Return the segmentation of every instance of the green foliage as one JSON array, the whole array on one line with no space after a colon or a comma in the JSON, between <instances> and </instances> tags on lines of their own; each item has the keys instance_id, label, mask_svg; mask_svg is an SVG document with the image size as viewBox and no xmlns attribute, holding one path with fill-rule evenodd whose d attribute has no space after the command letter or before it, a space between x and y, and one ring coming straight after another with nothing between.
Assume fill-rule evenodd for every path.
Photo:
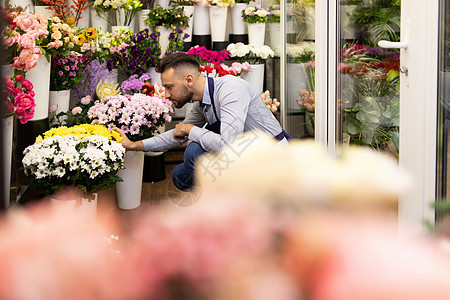
<instances>
[{"instance_id":1,"label":"green foliage","mask_svg":"<svg viewBox=\"0 0 450 300\"><path fill-rule=\"evenodd\" d=\"M157 7L149 12L148 17L144 21L148 26L152 28L158 26L163 26L166 28L170 28L175 29L179 26L183 27L187 27L189 24L189 17L185 16L184 12L182 7L179 7L171 9L165 9L161 6L157 6Z\"/></svg>"}]
</instances>

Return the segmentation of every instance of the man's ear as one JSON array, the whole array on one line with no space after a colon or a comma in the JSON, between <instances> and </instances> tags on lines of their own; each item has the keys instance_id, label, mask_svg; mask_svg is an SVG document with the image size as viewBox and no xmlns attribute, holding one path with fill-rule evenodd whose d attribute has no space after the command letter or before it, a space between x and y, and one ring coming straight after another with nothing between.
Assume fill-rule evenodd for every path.
<instances>
[{"instance_id":1,"label":"man's ear","mask_svg":"<svg viewBox=\"0 0 450 300\"><path fill-rule=\"evenodd\" d=\"M190 74L187 74L185 77L185 81L189 87L192 87L193 86L195 82L195 78L194 75Z\"/></svg>"}]
</instances>

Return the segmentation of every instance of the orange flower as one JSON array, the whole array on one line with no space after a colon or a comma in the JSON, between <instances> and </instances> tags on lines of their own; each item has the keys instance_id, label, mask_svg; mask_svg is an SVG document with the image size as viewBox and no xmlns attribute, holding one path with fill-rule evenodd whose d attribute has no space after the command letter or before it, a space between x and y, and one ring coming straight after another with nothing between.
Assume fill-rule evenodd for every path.
<instances>
[{"instance_id":1,"label":"orange flower","mask_svg":"<svg viewBox=\"0 0 450 300\"><path fill-rule=\"evenodd\" d=\"M92 40L96 38L97 37L97 33L95 28L91 27L85 30L85 34L88 40Z\"/></svg>"},{"instance_id":2,"label":"orange flower","mask_svg":"<svg viewBox=\"0 0 450 300\"><path fill-rule=\"evenodd\" d=\"M86 38L83 34L79 34L78 36L78 40L77 45L81 46L82 45L85 43L86 39Z\"/></svg>"}]
</instances>

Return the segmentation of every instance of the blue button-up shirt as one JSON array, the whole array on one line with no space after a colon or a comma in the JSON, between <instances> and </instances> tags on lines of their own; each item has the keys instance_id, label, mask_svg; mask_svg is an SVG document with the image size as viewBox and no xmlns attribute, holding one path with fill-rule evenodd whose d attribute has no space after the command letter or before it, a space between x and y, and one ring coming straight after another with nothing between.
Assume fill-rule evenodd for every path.
<instances>
[{"instance_id":1,"label":"blue button-up shirt","mask_svg":"<svg viewBox=\"0 0 450 300\"><path fill-rule=\"evenodd\" d=\"M219 135L202 127L207 123L211 124L217 121L212 107L207 81L205 84L202 102L195 102L191 111L187 115L183 122L189 124L196 125L191 130L188 137L182 141L178 141L173 138L174 129L168 131L157 136L143 140L144 148L145 151L166 151L174 147L185 143L188 139L197 142L208 152L216 152L242 134L247 131L256 130L261 131L273 136L278 135L282 130L281 126L272 113L261 99L260 95L256 93L249 83L242 79L229 75L222 77L214 78L214 102L218 116L221 122L221 131Z\"/></svg>"}]
</instances>

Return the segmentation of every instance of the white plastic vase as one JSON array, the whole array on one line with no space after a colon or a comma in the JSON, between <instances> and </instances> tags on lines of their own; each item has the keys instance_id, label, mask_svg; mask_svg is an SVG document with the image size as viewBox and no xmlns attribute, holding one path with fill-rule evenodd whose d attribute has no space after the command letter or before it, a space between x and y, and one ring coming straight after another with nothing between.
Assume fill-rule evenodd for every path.
<instances>
[{"instance_id":1,"label":"white plastic vase","mask_svg":"<svg viewBox=\"0 0 450 300\"><path fill-rule=\"evenodd\" d=\"M55 114L57 114L61 112L68 112L69 110L70 98L70 90L62 90L60 91L50 91L49 94L49 108L53 106L53 105L57 107L56 108Z\"/></svg>"},{"instance_id":2,"label":"white plastic vase","mask_svg":"<svg viewBox=\"0 0 450 300\"><path fill-rule=\"evenodd\" d=\"M169 36L171 32L171 29L166 28L163 26L156 26L156 30L160 32L159 43L160 43L161 51L161 56L159 57L162 57L166 51L167 48L169 44Z\"/></svg>"},{"instance_id":3,"label":"white plastic vase","mask_svg":"<svg viewBox=\"0 0 450 300\"><path fill-rule=\"evenodd\" d=\"M90 220L95 221L97 213L98 193L93 193L87 198L82 197L78 199L66 199L62 200L52 197L50 199L50 207L53 215L60 216L66 214L79 216L81 220Z\"/></svg>"},{"instance_id":4,"label":"white plastic vase","mask_svg":"<svg viewBox=\"0 0 450 300\"><path fill-rule=\"evenodd\" d=\"M247 26L246 22L243 21L242 14L242 10L246 8L248 4L244 3L235 3L235 4L231 9L232 28L233 34L238 35L246 34L247 30Z\"/></svg>"},{"instance_id":5,"label":"white plastic vase","mask_svg":"<svg viewBox=\"0 0 450 300\"><path fill-rule=\"evenodd\" d=\"M278 23L269 23L269 29L270 47L273 49L280 48L281 46L281 26L280 22L276 22Z\"/></svg>"},{"instance_id":6,"label":"white plastic vase","mask_svg":"<svg viewBox=\"0 0 450 300\"><path fill-rule=\"evenodd\" d=\"M53 17L55 12L51 9L47 9L47 6L35 6L34 9L35 13L38 13L43 15L47 18L49 18Z\"/></svg>"},{"instance_id":7,"label":"white plastic vase","mask_svg":"<svg viewBox=\"0 0 450 300\"><path fill-rule=\"evenodd\" d=\"M207 35L211 34L209 7L200 5L195 5L194 8L194 15L195 17L193 21L193 35Z\"/></svg>"},{"instance_id":8,"label":"white plastic vase","mask_svg":"<svg viewBox=\"0 0 450 300\"><path fill-rule=\"evenodd\" d=\"M13 128L13 122L14 116L10 116L2 119L2 133L3 150L4 148L3 155L3 161L4 165L3 167L2 174L4 190L4 195L3 199L4 199L3 207L6 208L9 206L11 177L12 153Z\"/></svg>"},{"instance_id":9,"label":"white plastic vase","mask_svg":"<svg viewBox=\"0 0 450 300\"><path fill-rule=\"evenodd\" d=\"M139 26L139 30L141 31L149 27L148 26L144 21L148 18L148 15L150 11L149 9L143 9L137 13L138 22Z\"/></svg>"},{"instance_id":10,"label":"white plastic vase","mask_svg":"<svg viewBox=\"0 0 450 300\"><path fill-rule=\"evenodd\" d=\"M135 24L135 17L132 18L129 25L125 25L125 11L123 8L119 8L115 11L116 13L117 26L122 26L129 27L129 29L133 29Z\"/></svg>"},{"instance_id":11,"label":"white plastic vase","mask_svg":"<svg viewBox=\"0 0 450 300\"><path fill-rule=\"evenodd\" d=\"M299 91L308 89L308 84L306 74L304 69L305 63L288 63L286 68L287 76L287 104L288 109L292 109L299 110L300 108L296 99L299 98Z\"/></svg>"},{"instance_id":12,"label":"white plastic vase","mask_svg":"<svg viewBox=\"0 0 450 300\"><path fill-rule=\"evenodd\" d=\"M117 175L125 181L116 183L118 207L122 209L133 209L139 207L141 203L142 180L143 176L144 158L144 151L127 151L124 158L124 163L125 169L119 171Z\"/></svg>"},{"instance_id":13,"label":"white plastic vase","mask_svg":"<svg viewBox=\"0 0 450 300\"><path fill-rule=\"evenodd\" d=\"M185 38L185 42L191 42L192 40L192 34L194 15L194 6L183 6L183 9L185 16L189 17L189 24L187 28L183 28L184 32L188 34L189 34L189 36L186 40Z\"/></svg>"},{"instance_id":14,"label":"white plastic vase","mask_svg":"<svg viewBox=\"0 0 450 300\"><path fill-rule=\"evenodd\" d=\"M226 7L211 6L209 11L210 13L211 38L213 42L222 42L226 40L225 38L226 34L227 16L228 8Z\"/></svg>"},{"instance_id":15,"label":"white plastic vase","mask_svg":"<svg viewBox=\"0 0 450 300\"><path fill-rule=\"evenodd\" d=\"M250 66L250 70L246 72L242 72L241 77L243 79L250 83L257 93L262 94L263 92L264 76L264 72L265 64L251 64Z\"/></svg>"},{"instance_id":16,"label":"white plastic vase","mask_svg":"<svg viewBox=\"0 0 450 300\"><path fill-rule=\"evenodd\" d=\"M107 13L105 19L104 17L103 19L97 12L93 6L90 7L90 12L91 26L97 29L101 29L101 31L106 32L108 32L108 20L106 18L108 14Z\"/></svg>"},{"instance_id":17,"label":"white plastic vase","mask_svg":"<svg viewBox=\"0 0 450 300\"><path fill-rule=\"evenodd\" d=\"M248 26L248 36L249 44L259 48L263 46L264 45L265 35L265 28L266 24L264 23L249 23Z\"/></svg>"},{"instance_id":18,"label":"white plastic vase","mask_svg":"<svg viewBox=\"0 0 450 300\"><path fill-rule=\"evenodd\" d=\"M36 93L34 98L36 104L34 117L31 120L35 121L44 119L48 117L49 99L50 73L51 64L43 54L39 60L35 68L27 72L26 77L33 85L33 91Z\"/></svg>"}]
</instances>

